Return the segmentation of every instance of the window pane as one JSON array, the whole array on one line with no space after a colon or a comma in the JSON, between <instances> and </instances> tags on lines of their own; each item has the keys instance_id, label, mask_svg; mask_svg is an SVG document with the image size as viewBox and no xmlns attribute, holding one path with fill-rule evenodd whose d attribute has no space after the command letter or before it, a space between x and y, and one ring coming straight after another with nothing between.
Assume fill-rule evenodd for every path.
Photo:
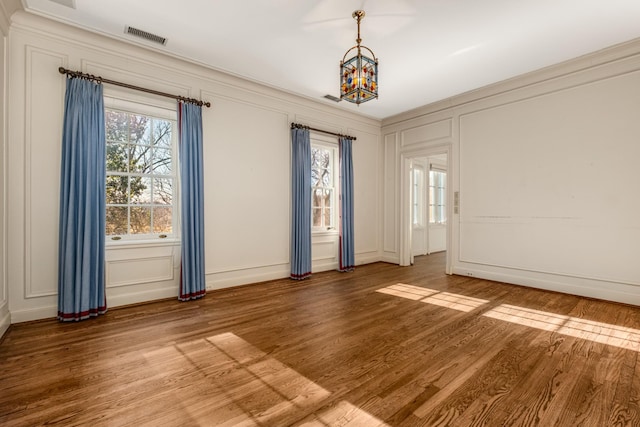
<instances>
[{"instance_id":1,"label":"window pane","mask_svg":"<svg viewBox=\"0 0 640 427\"><path fill-rule=\"evenodd\" d=\"M152 173L156 174L160 174L167 175L171 174L172 170L171 157L171 152L169 149L159 148L154 148L153 153Z\"/></svg>"},{"instance_id":2,"label":"window pane","mask_svg":"<svg viewBox=\"0 0 640 427\"><path fill-rule=\"evenodd\" d=\"M312 190L312 207L315 208L320 208L322 207L323 197L323 190L317 188Z\"/></svg>"},{"instance_id":3,"label":"window pane","mask_svg":"<svg viewBox=\"0 0 640 427\"><path fill-rule=\"evenodd\" d=\"M324 207L332 208L333 206L333 199L332 194L333 190L331 189L324 189L323 193L324 203Z\"/></svg>"},{"instance_id":4,"label":"window pane","mask_svg":"<svg viewBox=\"0 0 640 427\"><path fill-rule=\"evenodd\" d=\"M331 171L328 169L321 169L320 171L321 181L321 185L325 187L331 187L332 185L332 180Z\"/></svg>"},{"instance_id":5,"label":"window pane","mask_svg":"<svg viewBox=\"0 0 640 427\"><path fill-rule=\"evenodd\" d=\"M152 159L151 156L151 147L142 145L129 145L130 165L130 172L143 173L149 173L151 170Z\"/></svg>"},{"instance_id":6,"label":"window pane","mask_svg":"<svg viewBox=\"0 0 640 427\"><path fill-rule=\"evenodd\" d=\"M130 178L130 182L131 204L151 204L151 178L145 177L134 176Z\"/></svg>"},{"instance_id":7,"label":"window pane","mask_svg":"<svg viewBox=\"0 0 640 427\"><path fill-rule=\"evenodd\" d=\"M160 179L155 177L153 180L153 197L152 204L171 205L173 196L172 190L173 180L164 178Z\"/></svg>"},{"instance_id":8,"label":"window pane","mask_svg":"<svg viewBox=\"0 0 640 427\"><path fill-rule=\"evenodd\" d=\"M151 232L151 208L147 207L130 207L130 214L131 215L130 222L130 234L147 234Z\"/></svg>"},{"instance_id":9,"label":"window pane","mask_svg":"<svg viewBox=\"0 0 640 427\"><path fill-rule=\"evenodd\" d=\"M106 206L106 235L116 235L127 234L127 221L128 223L127 213L128 207L120 207Z\"/></svg>"},{"instance_id":10,"label":"window pane","mask_svg":"<svg viewBox=\"0 0 640 427\"><path fill-rule=\"evenodd\" d=\"M105 129L107 142L127 142L128 138L128 115L127 113L112 111L107 111L105 117Z\"/></svg>"},{"instance_id":11,"label":"window pane","mask_svg":"<svg viewBox=\"0 0 640 427\"><path fill-rule=\"evenodd\" d=\"M106 177L106 204L128 204L128 177L126 176L110 175Z\"/></svg>"},{"instance_id":12,"label":"window pane","mask_svg":"<svg viewBox=\"0 0 640 427\"><path fill-rule=\"evenodd\" d=\"M323 186L332 186L331 165L331 160L332 150L316 147L312 147L311 151L312 153L312 174L311 179L312 183L312 187Z\"/></svg>"},{"instance_id":13,"label":"window pane","mask_svg":"<svg viewBox=\"0 0 640 427\"><path fill-rule=\"evenodd\" d=\"M445 223L446 221L446 214L445 207L446 206L442 205L440 206L439 207L439 222L441 223Z\"/></svg>"},{"instance_id":14,"label":"window pane","mask_svg":"<svg viewBox=\"0 0 640 427\"><path fill-rule=\"evenodd\" d=\"M106 171L123 172L127 173L128 157L128 152L126 144L116 143L107 143L106 150Z\"/></svg>"},{"instance_id":15,"label":"window pane","mask_svg":"<svg viewBox=\"0 0 640 427\"><path fill-rule=\"evenodd\" d=\"M315 227L321 227L322 225L322 209L320 208L316 208L312 209L312 226Z\"/></svg>"},{"instance_id":16,"label":"window pane","mask_svg":"<svg viewBox=\"0 0 640 427\"><path fill-rule=\"evenodd\" d=\"M149 145L151 143L150 139L150 135L149 124L150 118L145 116L132 114L129 117L129 142L137 144L145 144Z\"/></svg>"},{"instance_id":17,"label":"window pane","mask_svg":"<svg viewBox=\"0 0 640 427\"><path fill-rule=\"evenodd\" d=\"M439 223L446 223L446 191L445 187L446 179L446 173L444 172L434 171L433 174L434 180L433 184L434 188L431 190L434 196L433 198L434 212L434 222Z\"/></svg>"},{"instance_id":18,"label":"window pane","mask_svg":"<svg viewBox=\"0 0 640 427\"><path fill-rule=\"evenodd\" d=\"M326 169L329 167L330 157L330 150L318 147L311 147L312 161L312 168L321 169Z\"/></svg>"},{"instance_id":19,"label":"window pane","mask_svg":"<svg viewBox=\"0 0 640 427\"><path fill-rule=\"evenodd\" d=\"M156 233L172 233L172 207L153 207L153 223L154 227L153 232Z\"/></svg>"},{"instance_id":20,"label":"window pane","mask_svg":"<svg viewBox=\"0 0 640 427\"><path fill-rule=\"evenodd\" d=\"M158 119L154 119L152 128L153 128L154 145L164 147L171 148L171 143L172 139L171 132L171 122L164 120Z\"/></svg>"},{"instance_id":21,"label":"window pane","mask_svg":"<svg viewBox=\"0 0 640 427\"><path fill-rule=\"evenodd\" d=\"M325 208L324 211L324 224L322 224L326 227L331 227L333 226L332 221L332 209L328 208Z\"/></svg>"}]
</instances>

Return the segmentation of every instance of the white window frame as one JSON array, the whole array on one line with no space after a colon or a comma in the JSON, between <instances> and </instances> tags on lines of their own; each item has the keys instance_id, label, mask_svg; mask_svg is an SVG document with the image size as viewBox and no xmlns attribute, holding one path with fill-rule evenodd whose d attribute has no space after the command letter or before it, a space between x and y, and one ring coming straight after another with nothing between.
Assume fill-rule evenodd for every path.
<instances>
[{"instance_id":1,"label":"white window frame","mask_svg":"<svg viewBox=\"0 0 640 427\"><path fill-rule=\"evenodd\" d=\"M337 227L338 221L339 197L339 159L338 144L336 140L322 135L310 135L311 148L317 147L315 148L330 150L331 154L330 163L332 182L332 205L333 207L331 215L332 226L328 227L326 225L313 227L313 201L311 206L312 210L311 214L312 234L335 234L339 232ZM313 198L313 187L312 190L311 188Z\"/></svg>"},{"instance_id":2,"label":"white window frame","mask_svg":"<svg viewBox=\"0 0 640 427\"><path fill-rule=\"evenodd\" d=\"M111 96L105 94L104 99L105 110L113 110L133 114L143 115L155 118L171 121L173 126L171 145L171 169L173 173L169 176L173 179L172 198L172 233L165 233L130 234L112 235L106 235L106 242L110 245L117 245L148 242L160 242L173 243L179 240L180 213L180 196L179 191L180 187L178 157L178 131L177 108L174 103L155 101L151 101L143 97L133 96L121 97L117 95ZM108 171L106 175L115 175Z\"/></svg>"}]
</instances>

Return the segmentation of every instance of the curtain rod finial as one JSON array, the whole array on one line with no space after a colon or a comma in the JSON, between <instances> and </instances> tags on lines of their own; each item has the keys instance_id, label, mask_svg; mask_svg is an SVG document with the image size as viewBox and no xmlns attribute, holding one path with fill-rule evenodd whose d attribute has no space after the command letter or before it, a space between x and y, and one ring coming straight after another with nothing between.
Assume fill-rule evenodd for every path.
<instances>
[{"instance_id":1,"label":"curtain rod finial","mask_svg":"<svg viewBox=\"0 0 640 427\"><path fill-rule=\"evenodd\" d=\"M66 72L65 68L63 67L59 67L58 70L60 74L65 74Z\"/></svg>"}]
</instances>

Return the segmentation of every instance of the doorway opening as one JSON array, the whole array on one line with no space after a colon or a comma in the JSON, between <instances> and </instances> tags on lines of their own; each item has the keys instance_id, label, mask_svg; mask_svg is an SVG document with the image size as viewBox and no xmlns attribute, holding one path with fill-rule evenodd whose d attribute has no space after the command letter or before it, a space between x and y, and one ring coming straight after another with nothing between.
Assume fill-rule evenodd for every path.
<instances>
[{"instance_id":1,"label":"doorway opening","mask_svg":"<svg viewBox=\"0 0 640 427\"><path fill-rule=\"evenodd\" d=\"M444 252L446 260L445 272L450 274L451 262L448 249L451 241L450 234L450 176L451 170L449 162L450 155L448 146L440 148L426 150L402 155L401 171L402 175L401 186L401 202L400 265L406 266L414 264L414 257Z\"/></svg>"},{"instance_id":2,"label":"doorway opening","mask_svg":"<svg viewBox=\"0 0 640 427\"><path fill-rule=\"evenodd\" d=\"M428 255L432 253L445 251L447 248L446 243L446 225L447 221L446 210L446 190L447 160L446 155L437 155L435 156L415 158L412 163L411 192L411 237L412 245L411 250L413 256Z\"/></svg>"}]
</instances>

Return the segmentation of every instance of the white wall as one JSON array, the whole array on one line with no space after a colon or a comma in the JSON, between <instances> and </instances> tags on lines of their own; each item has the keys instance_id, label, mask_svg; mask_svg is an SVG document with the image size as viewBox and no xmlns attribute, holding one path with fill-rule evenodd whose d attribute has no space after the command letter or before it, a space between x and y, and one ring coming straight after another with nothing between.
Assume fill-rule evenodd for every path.
<instances>
[{"instance_id":1,"label":"white wall","mask_svg":"<svg viewBox=\"0 0 640 427\"><path fill-rule=\"evenodd\" d=\"M212 101L212 107L203 110L205 189L205 263L207 288L212 289L283 277L289 275L290 173L290 123L295 122L355 136L358 140L354 143L356 264L380 260L381 243L381 175L380 122L351 113L326 103L309 100L147 50L18 11L10 31L8 180L9 309L14 322L55 316L57 308L57 235L60 147L65 78L56 71L60 66L163 91ZM178 294L179 245L175 242L153 242L127 245L107 245L107 302L111 306L173 296ZM314 272L332 266L330 259L321 265L314 263ZM313 247L314 257L328 248ZM167 102L153 97L146 97L150 103ZM106 85L105 91L117 91Z\"/></svg>"},{"instance_id":2,"label":"white wall","mask_svg":"<svg viewBox=\"0 0 640 427\"><path fill-rule=\"evenodd\" d=\"M640 41L634 41L391 118L383 121L385 159L384 180L384 258L390 260L398 259L399 213L393 209L401 192L400 158L413 150L422 150L442 143L451 145L449 188L449 202L457 191L460 196L460 213L454 215L450 207L448 216L451 226L450 267L456 273L640 305L640 269L636 260L640 254L640 169L637 165L640 154Z\"/></svg>"}]
</instances>

